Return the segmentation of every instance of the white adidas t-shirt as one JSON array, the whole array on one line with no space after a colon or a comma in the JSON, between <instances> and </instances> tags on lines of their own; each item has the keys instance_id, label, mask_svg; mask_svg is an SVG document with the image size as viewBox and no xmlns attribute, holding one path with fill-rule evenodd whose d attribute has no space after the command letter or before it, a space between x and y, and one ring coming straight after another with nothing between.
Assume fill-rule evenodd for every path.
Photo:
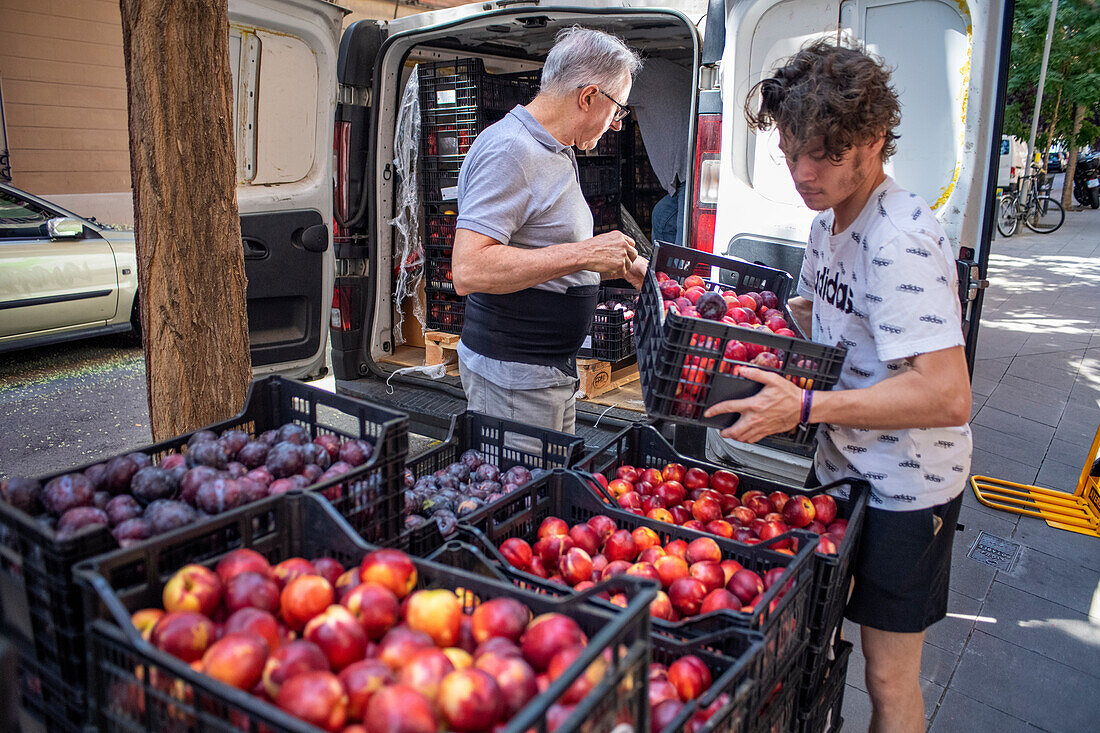
<instances>
[{"instance_id":1,"label":"white adidas t-shirt","mask_svg":"<svg viewBox=\"0 0 1100 733\"><path fill-rule=\"evenodd\" d=\"M913 356L964 344L954 256L944 231L923 199L900 188L889 176L873 193L856 220L843 232L832 234L833 212L822 213L814 220L798 284L798 294L813 301L812 339L821 343L846 345L848 352L836 389L864 388L908 370ZM925 509L951 500L963 490L969 471L972 447L969 426L896 430L871 430L821 424L814 468L822 484L845 477L863 477L872 484L871 507L898 511Z\"/></svg>"}]
</instances>

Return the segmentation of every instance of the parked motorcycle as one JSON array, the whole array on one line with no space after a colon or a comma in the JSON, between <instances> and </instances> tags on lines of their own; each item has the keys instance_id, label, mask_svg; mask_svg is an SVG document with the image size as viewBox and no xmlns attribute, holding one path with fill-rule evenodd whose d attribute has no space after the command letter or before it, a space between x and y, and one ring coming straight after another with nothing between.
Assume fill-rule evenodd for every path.
<instances>
[{"instance_id":1,"label":"parked motorcycle","mask_svg":"<svg viewBox=\"0 0 1100 733\"><path fill-rule=\"evenodd\" d=\"M1100 208L1100 154L1094 153L1090 155L1079 155L1077 160L1074 178L1074 195L1077 201L1083 206L1088 206L1094 209Z\"/></svg>"}]
</instances>

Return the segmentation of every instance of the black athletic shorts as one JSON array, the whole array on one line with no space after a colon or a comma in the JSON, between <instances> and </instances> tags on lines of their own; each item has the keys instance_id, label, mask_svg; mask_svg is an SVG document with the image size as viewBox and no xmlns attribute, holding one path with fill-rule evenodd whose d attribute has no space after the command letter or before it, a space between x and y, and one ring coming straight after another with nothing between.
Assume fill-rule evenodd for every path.
<instances>
[{"instance_id":1,"label":"black athletic shorts","mask_svg":"<svg viewBox=\"0 0 1100 733\"><path fill-rule=\"evenodd\" d=\"M955 499L929 509L906 511L890 511L868 507L860 543L853 563L854 587L844 615L857 624L885 631L903 633L919 633L946 616L952 546L962 499L962 493ZM807 486L819 484L812 470Z\"/></svg>"}]
</instances>

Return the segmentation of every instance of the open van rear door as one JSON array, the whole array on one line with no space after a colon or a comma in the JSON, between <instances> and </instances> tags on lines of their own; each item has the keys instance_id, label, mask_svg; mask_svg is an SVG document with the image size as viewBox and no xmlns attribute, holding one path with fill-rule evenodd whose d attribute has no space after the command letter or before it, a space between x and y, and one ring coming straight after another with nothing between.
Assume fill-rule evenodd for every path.
<instances>
[{"instance_id":1,"label":"open van rear door","mask_svg":"<svg viewBox=\"0 0 1100 733\"><path fill-rule=\"evenodd\" d=\"M229 0L231 66L234 85L237 190L245 262L251 358L255 376L276 372L301 379L324 374L334 265L332 241L332 166L331 133L335 106L337 45L345 10L325 0Z\"/></svg>"},{"instance_id":2,"label":"open van rear door","mask_svg":"<svg viewBox=\"0 0 1100 733\"><path fill-rule=\"evenodd\" d=\"M717 218L713 251L797 272L814 213L804 206L791 181L774 131L759 136L749 130L742 110L750 87L810 40L825 36L854 38L893 67L893 83L900 93L902 110L898 152L888 163L887 170L902 186L924 197L944 226L959 258L960 286L968 339L968 355L972 357L992 226L991 214L1000 140L1008 37L1005 30L1011 27L1011 6L997 0L846 0L837 3L815 0L727 0L726 34L722 66L723 116Z\"/></svg>"}]
</instances>

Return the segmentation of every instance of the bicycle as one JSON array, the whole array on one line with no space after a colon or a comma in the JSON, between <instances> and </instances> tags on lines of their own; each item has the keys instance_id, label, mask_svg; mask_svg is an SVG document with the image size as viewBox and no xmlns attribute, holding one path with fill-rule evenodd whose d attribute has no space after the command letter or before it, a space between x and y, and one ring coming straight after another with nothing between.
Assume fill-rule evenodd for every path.
<instances>
[{"instance_id":1,"label":"bicycle","mask_svg":"<svg viewBox=\"0 0 1100 733\"><path fill-rule=\"evenodd\" d=\"M1053 233L1064 223L1065 213L1060 203L1049 195L1053 182L1040 183L1041 179L1046 180L1046 175L1039 169L1033 166L1032 173L1021 177L1017 188L1005 194L998 200L996 216L997 229L1003 237L1011 237L1017 230L1021 221L1029 228L1038 233Z\"/></svg>"}]
</instances>

